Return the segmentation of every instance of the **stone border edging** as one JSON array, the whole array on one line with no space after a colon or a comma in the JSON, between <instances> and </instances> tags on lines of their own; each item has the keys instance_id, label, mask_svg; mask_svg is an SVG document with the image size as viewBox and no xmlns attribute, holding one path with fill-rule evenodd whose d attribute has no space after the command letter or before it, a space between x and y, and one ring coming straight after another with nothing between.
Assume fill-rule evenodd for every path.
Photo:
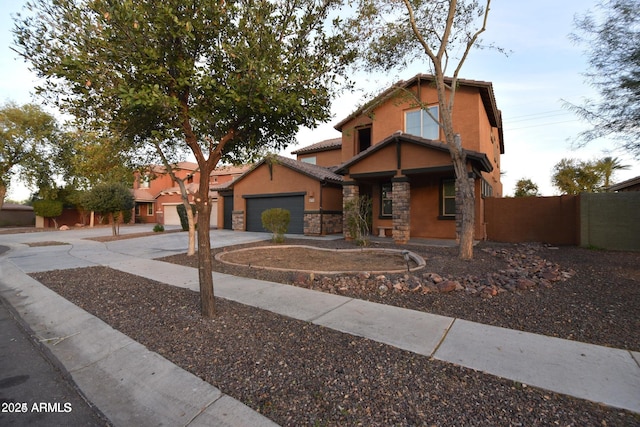
<instances>
[{"instance_id":1,"label":"stone border edging","mask_svg":"<svg viewBox=\"0 0 640 427\"><path fill-rule=\"evenodd\" d=\"M412 272L422 269L426 266L426 261L420 256L410 251L406 250L384 248L370 249L366 248L358 249L335 249L321 248L305 245L273 245L269 246L264 246L244 248L231 251L222 251L217 253L214 258L218 261L229 265L240 266L275 271L287 271L303 273L308 273L329 275L344 274L352 274L366 272L370 274L384 274ZM410 269L375 271L352 270L338 271L328 271L306 270L262 266L254 266L226 261L222 259L222 255L235 252L240 252L261 249L271 249L274 248L301 248L333 252L379 252L407 254L409 258L415 262L417 266Z\"/></svg>"}]
</instances>

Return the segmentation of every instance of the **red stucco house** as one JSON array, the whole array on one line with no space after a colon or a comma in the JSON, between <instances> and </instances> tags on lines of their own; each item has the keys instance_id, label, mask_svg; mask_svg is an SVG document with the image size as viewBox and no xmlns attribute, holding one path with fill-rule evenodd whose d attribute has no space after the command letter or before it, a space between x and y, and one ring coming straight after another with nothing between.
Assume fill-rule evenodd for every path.
<instances>
[{"instance_id":1,"label":"red stucco house","mask_svg":"<svg viewBox=\"0 0 640 427\"><path fill-rule=\"evenodd\" d=\"M163 166L153 166L147 171L135 173L133 192L135 203L135 221L139 223L156 223L166 225L180 225L180 221L176 207L182 203L179 186L171 177ZM223 185L242 175L250 166L222 166L213 171L210 177L210 194L212 206L211 225L216 226L218 222L217 213L218 193L215 189L216 186ZM180 162L173 168L176 176L181 179L186 179L185 183L191 202L194 194L198 191L199 173L197 163L189 162Z\"/></svg>"},{"instance_id":2,"label":"red stucco house","mask_svg":"<svg viewBox=\"0 0 640 427\"><path fill-rule=\"evenodd\" d=\"M268 158L257 164L225 189L223 210L227 212L226 218L220 218L224 227L239 230L260 231L259 217L262 210L272 207L282 207L292 210L292 223L289 232L314 235L342 232L342 205L357 194L370 196L373 206L373 229L375 233L392 237L398 242L406 242L412 237L456 239L456 207L455 174L443 133L432 117L439 118L437 95L432 75L420 75L394 85L334 126L342 135L338 138L324 141L295 150L296 160L280 157ZM491 82L458 79L453 115L454 128L460 135L467 158L468 177L474 181L476 200L476 238L484 237L484 197L502 197L503 188L500 179L500 155L504 153L501 113L498 109ZM407 92L415 94L432 115L426 113Z\"/></svg>"}]
</instances>

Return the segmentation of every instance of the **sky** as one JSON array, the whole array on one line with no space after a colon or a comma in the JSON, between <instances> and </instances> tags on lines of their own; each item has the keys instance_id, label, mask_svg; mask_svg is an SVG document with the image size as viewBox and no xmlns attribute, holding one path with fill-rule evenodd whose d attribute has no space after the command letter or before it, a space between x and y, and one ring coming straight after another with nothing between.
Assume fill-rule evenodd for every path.
<instances>
[{"instance_id":1,"label":"sky","mask_svg":"<svg viewBox=\"0 0 640 427\"><path fill-rule=\"evenodd\" d=\"M523 178L533 180L542 196L552 196L560 193L551 184L552 167L564 158L591 160L608 156L617 157L629 170L617 172L614 176L615 183L640 175L640 160L625 152L616 149L615 144L608 140L595 141L583 148L576 147L571 143L581 131L588 129L588 125L563 106L563 100L579 105L587 98L593 98L597 95L582 76L587 70L587 59L584 46L575 45L568 37L575 30L574 17L594 8L596 0L493 0L483 41L493 43L510 53L506 55L490 49L472 51L460 74L461 78L486 81L493 83L497 105L503 116L505 154L501 158L502 180L505 197L513 194L516 182ZM0 0L0 103L11 101L21 104L38 101L32 94L37 81L24 62L9 48L13 43L13 16L21 10L24 0ZM332 120L313 129L301 129L297 136L298 144L281 153L287 156L293 150L326 139L340 136L333 126L349 115L365 100L363 96L381 91L396 81L408 79L417 74L429 72L428 63L415 63L391 76L359 73L357 77L357 91L341 94L333 103ZM14 200L25 200L31 192L21 183L13 181L7 196Z\"/></svg>"}]
</instances>

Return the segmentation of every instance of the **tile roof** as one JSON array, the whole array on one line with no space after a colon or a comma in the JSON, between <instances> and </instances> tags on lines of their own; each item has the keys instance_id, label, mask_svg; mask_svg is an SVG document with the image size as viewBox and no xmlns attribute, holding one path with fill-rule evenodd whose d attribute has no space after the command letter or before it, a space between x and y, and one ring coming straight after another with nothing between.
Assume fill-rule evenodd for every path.
<instances>
[{"instance_id":1,"label":"tile roof","mask_svg":"<svg viewBox=\"0 0 640 427\"><path fill-rule=\"evenodd\" d=\"M328 139L299 149L295 151L292 151L292 154L307 154L312 153L332 150L336 149L341 148L342 144L342 138L340 137L338 138Z\"/></svg>"},{"instance_id":2,"label":"tile roof","mask_svg":"<svg viewBox=\"0 0 640 427\"><path fill-rule=\"evenodd\" d=\"M33 211L33 207L31 206L19 204L11 203L4 203L2 207L2 210L13 211Z\"/></svg>"},{"instance_id":3,"label":"tile roof","mask_svg":"<svg viewBox=\"0 0 640 427\"><path fill-rule=\"evenodd\" d=\"M617 191L624 190L631 187L638 186L640 185L640 176L635 177L616 184L610 186L607 190L610 191Z\"/></svg>"},{"instance_id":4,"label":"tile roof","mask_svg":"<svg viewBox=\"0 0 640 427\"><path fill-rule=\"evenodd\" d=\"M235 174L239 175L245 172L250 169L252 165L222 165L217 167L212 171L211 176L230 175L235 175Z\"/></svg>"},{"instance_id":5,"label":"tile roof","mask_svg":"<svg viewBox=\"0 0 640 427\"><path fill-rule=\"evenodd\" d=\"M278 155L274 155L275 163L291 169L317 180L335 184L341 184L344 178L334 172L335 168L328 168L300 161ZM232 182L229 187L250 175L253 171L266 162L267 156L257 163L249 170Z\"/></svg>"},{"instance_id":6,"label":"tile roof","mask_svg":"<svg viewBox=\"0 0 640 427\"><path fill-rule=\"evenodd\" d=\"M159 195L180 194L181 192L180 187L178 186L172 186L174 187L167 188L162 190ZM185 185L187 192L187 194L195 194L198 192L199 188L199 184L197 183L189 183Z\"/></svg>"},{"instance_id":7,"label":"tile roof","mask_svg":"<svg viewBox=\"0 0 640 427\"><path fill-rule=\"evenodd\" d=\"M135 189L131 190L135 201L142 202L151 202L155 200L156 198L148 189L144 189L140 188L139 189Z\"/></svg>"},{"instance_id":8,"label":"tile roof","mask_svg":"<svg viewBox=\"0 0 640 427\"><path fill-rule=\"evenodd\" d=\"M339 184L341 184L343 180L342 176L337 174L328 168L312 164L281 156L276 156L279 163L292 169L319 180Z\"/></svg>"}]
</instances>

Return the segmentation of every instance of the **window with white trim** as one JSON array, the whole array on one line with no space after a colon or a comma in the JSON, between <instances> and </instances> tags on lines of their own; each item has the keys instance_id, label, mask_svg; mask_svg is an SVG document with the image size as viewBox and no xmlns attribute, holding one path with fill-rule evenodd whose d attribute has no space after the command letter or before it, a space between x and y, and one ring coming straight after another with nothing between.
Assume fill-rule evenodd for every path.
<instances>
[{"instance_id":1,"label":"window with white trim","mask_svg":"<svg viewBox=\"0 0 640 427\"><path fill-rule=\"evenodd\" d=\"M381 185L381 200L380 217L391 217L393 213L392 192L392 183L389 182Z\"/></svg>"},{"instance_id":2,"label":"window with white trim","mask_svg":"<svg viewBox=\"0 0 640 427\"><path fill-rule=\"evenodd\" d=\"M150 177L147 175L143 175L141 176L140 177L139 188L149 188L150 186Z\"/></svg>"},{"instance_id":3,"label":"window with white trim","mask_svg":"<svg viewBox=\"0 0 640 427\"><path fill-rule=\"evenodd\" d=\"M153 216L154 211L154 207L153 203L148 203L147 206L147 216Z\"/></svg>"},{"instance_id":4,"label":"window with white trim","mask_svg":"<svg viewBox=\"0 0 640 427\"><path fill-rule=\"evenodd\" d=\"M489 182L483 178L481 182L481 196L484 198L493 196L493 188Z\"/></svg>"},{"instance_id":5,"label":"window with white trim","mask_svg":"<svg viewBox=\"0 0 640 427\"><path fill-rule=\"evenodd\" d=\"M441 196L441 216L446 217L454 217L456 213L455 186L455 179L442 179Z\"/></svg>"},{"instance_id":6,"label":"window with white trim","mask_svg":"<svg viewBox=\"0 0 640 427\"><path fill-rule=\"evenodd\" d=\"M422 137L428 139L436 140L439 139L439 132L440 130L438 121L439 117L438 112L439 111L438 106L432 106L427 108L431 114L430 116L425 110L421 109L413 110L405 112L405 132L408 134ZM432 115L437 120L434 120L431 116Z\"/></svg>"}]
</instances>

